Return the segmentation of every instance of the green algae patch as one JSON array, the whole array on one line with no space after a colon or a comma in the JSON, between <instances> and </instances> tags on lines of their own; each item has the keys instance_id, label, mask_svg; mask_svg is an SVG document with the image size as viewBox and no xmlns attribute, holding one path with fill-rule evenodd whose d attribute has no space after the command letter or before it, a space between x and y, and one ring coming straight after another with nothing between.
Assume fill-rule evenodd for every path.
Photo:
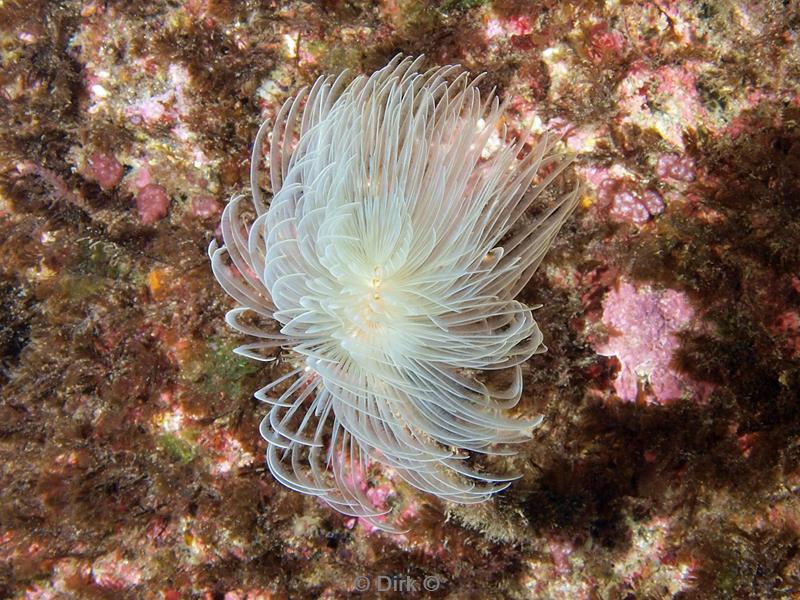
<instances>
[{"instance_id":1,"label":"green algae patch","mask_svg":"<svg viewBox=\"0 0 800 600\"><path fill-rule=\"evenodd\" d=\"M92 298L105 291L108 287L108 283L104 278L92 275L78 276L72 276L66 275L58 279L55 286L55 292L59 297L68 299L72 301L83 301Z\"/></svg>"},{"instance_id":2,"label":"green algae patch","mask_svg":"<svg viewBox=\"0 0 800 600\"><path fill-rule=\"evenodd\" d=\"M192 461L196 455L194 447L187 441L171 433L167 433L160 436L158 441L161 448L171 459L182 464L186 464Z\"/></svg>"},{"instance_id":3,"label":"green algae patch","mask_svg":"<svg viewBox=\"0 0 800 600\"><path fill-rule=\"evenodd\" d=\"M197 346L188 352L186 357L181 362L181 378L185 381L190 383L194 391L204 394L215 395L222 395L236 398L247 392L251 388L243 385L253 375L259 371L259 365L232 352L238 344L230 342L217 343L213 341L208 343L196 342Z\"/></svg>"}]
</instances>

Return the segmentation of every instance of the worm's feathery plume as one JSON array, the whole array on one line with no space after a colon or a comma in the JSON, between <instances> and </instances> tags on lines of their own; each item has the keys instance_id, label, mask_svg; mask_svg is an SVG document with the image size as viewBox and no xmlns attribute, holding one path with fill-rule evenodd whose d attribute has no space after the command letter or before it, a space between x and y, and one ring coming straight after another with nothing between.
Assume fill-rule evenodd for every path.
<instances>
[{"instance_id":1,"label":"worm's feathery plume","mask_svg":"<svg viewBox=\"0 0 800 600\"><path fill-rule=\"evenodd\" d=\"M482 97L474 81L456 65L419 72L420 60L398 57L370 76L323 78L283 105L271 130L269 166L273 198L267 207L257 184L263 143L271 125L263 124L256 137L251 166L253 218L246 218L241 196L228 203L222 218L223 247L212 243L209 252L216 279L239 306L226 314L227 325L255 340L236 349L239 355L270 362L281 347L293 353L295 368L255 393L257 399L272 405L259 430L268 444L267 463L274 477L289 488L317 496L344 514L362 517L383 530L394 528L364 493L361 477L371 461L382 463L416 488L450 501L476 504L508 486L513 477L487 474L468 465L473 454L513 454L506 444L525 441L542 418L520 419L509 414L523 393L521 364L545 349L530 307L515 300L540 263L557 232L577 203L578 189L567 194L522 228L517 221L570 162L544 136L525 154L526 139L490 148L504 110L496 96ZM490 372L499 372L512 384L496 385Z\"/></svg>"}]
</instances>

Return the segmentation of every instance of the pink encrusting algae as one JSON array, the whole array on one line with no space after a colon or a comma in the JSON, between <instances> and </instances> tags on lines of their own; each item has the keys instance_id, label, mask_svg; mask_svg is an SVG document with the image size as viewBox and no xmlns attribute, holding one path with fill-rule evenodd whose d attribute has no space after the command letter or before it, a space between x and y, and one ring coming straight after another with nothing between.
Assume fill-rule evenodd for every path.
<instances>
[{"instance_id":1,"label":"pink encrusting algae","mask_svg":"<svg viewBox=\"0 0 800 600\"><path fill-rule=\"evenodd\" d=\"M605 179L600 185L597 191L597 196L599 204L608 209L609 214L615 221L628 222L636 224L642 224L663 212L665 207L663 199L659 193L650 189L641 191L628 180Z\"/></svg>"},{"instance_id":2,"label":"pink encrusting algae","mask_svg":"<svg viewBox=\"0 0 800 600\"><path fill-rule=\"evenodd\" d=\"M639 288L627 282L623 282L609 292L603 304L602 322L608 329L608 340L597 345L597 352L606 356L615 356L620 360L621 368L614 385L618 395L625 401L634 401L643 396L654 402L665 403L687 396L701 398L706 396L709 391L702 386L698 386L687 377L674 369L674 354L680 344L679 333L690 325L695 317L695 312L687 296L674 290L655 290L645 286Z\"/></svg>"},{"instance_id":3,"label":"pink encrusting algae","mask_svg":"<svg viewBox=\"0 0 800 600\"><path fill-rule=\"evenodd\" d=\"M167 215L169 204L169 196L164 188L156 184L148 184L139 189L136 195L136 208L143 224L148 225L155 223L162 218Z\"/></svg>"},{"instance_id":4,"label":"pink encrusting algae","mask_svg":"<svg viewBox=\"0 0 800 600\"><path fill-rule=\"evenodd\" d=\"M122 166L113 155L100 153L96 153L88 160L94 177L98 183L102 188L107 190L113 188L121 181L124 171Z\"/></svg>"}]
</instances>

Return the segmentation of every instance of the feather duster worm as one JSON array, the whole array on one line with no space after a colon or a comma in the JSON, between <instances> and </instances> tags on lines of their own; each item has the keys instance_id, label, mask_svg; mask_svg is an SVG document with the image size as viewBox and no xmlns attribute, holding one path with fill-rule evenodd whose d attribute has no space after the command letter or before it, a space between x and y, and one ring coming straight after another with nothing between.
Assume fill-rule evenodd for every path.
<instances>
[{"instance_id":1,"label":"feather duster worm","mask_svg":"<svg viewBox=\"0 0 800 600\"><path fill-rule=\"evenodd\" d=\"M241 356L272 361L278 348L292 351L295 368L256 392L255 397L272 405L259 430L268 443L267 463L275 478L293 490L318 496L339 512L364 518L381 529L393 529L358 483L372 460L389 467L414 487L455 503L479 503L507 486L515 478L483 473L469 466L472 453L513 454L505 444L525 441L542 418L520 419L509 414L522 395L521 364L545 348L531 308L515 300L538 266L555 235L576 204L578 189L566 195L530 224L514 227L520 217L571 160L553 151L553 141L544 137L525 155L525 139L489 150L490 137L497 129L504 109L493 93L483 98L473 81L455 65L419 72L420 60L398 58L371 76L322 78L282 106L270 135L269 166L273 198L267 207L256 182L268 123L261 127L255 140L251 168L253 218L244 217L241 196L230 201L222 216L223 247L212 243L209 252L215 277L239 306L226 314L226 323L255 340L236 349ZM481 372L505 370L509 386L491 385Z\"/></svg>"}]
</instances>

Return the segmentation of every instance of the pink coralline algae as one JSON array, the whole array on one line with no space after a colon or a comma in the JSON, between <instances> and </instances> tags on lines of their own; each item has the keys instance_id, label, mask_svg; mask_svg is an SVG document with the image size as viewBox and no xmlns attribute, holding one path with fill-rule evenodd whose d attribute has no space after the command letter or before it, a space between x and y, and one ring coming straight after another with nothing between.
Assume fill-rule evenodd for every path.
<instances>
[{"instance_id":1,"label":"pink coralline algae","mask_svg":"<svg viewBox=\"0 0 800 600\"><path fill-rule=\"evenodd\" d=\"M637 289L634 285L622 281L617 289L611 290L604 301L602 321L610 331L609 339L595 348L600 355L615 356L620 360L621 369L614 383L615 389L620 398L626 401L636 401L645 389L644 383L649 384L648 400L657 403L666 403L684 396L694 396L699 390L699 386L676 371L671 365L674 353L679 345L678 332L690 324L694 316L693 308L684 294L674 290L657 291L645 286Z\"/></svg>"},{"instance_id":2,"label":"pink coralline algae","mask_svg":"<svg viewBox=\"0 0 800 600\"><path fill-rule=\"evenodd\" d=\"M621 115L621 122L636 125L644 129L652 129L677 148L684 148L683 134L686 129L695 129L706 122L707 112L699 96L697 89L697 65L689 63L678 66L664 66L654 70L642 62L636 64L629 70L628 75L619 87ZM654 99L658 107L654 108Z\"/></svg>"},{"instance_id":3,"label":"pink coralline algae","mask_svg":"<svg viewBox=\"0 0 800 600\"><path fill-rule=\"evenodd\" d=\"M611 217L618 221L640 224L644 223L654 216L664 212L664 203L660 194L653 190L646 190L641 193L625 181L613 179L606 179L600 185L597 193L601 206L609 207L609 213Z\"/></svg>"},{"instance_id":4,"label":"pink coralline algae","mask_svg":"<svg viewBox=\"0 0 800 600\"><path fill-rule=\"evenodd\" d=\"M625 221L629 221L638 224L646 222L651 216L659 214L663 211L664 206L663 201L658 193L651 190L646 190L641 196L632 191L623 191L615 194L612 207L610 212L611 216L618 220Z\"/></svg>"},{"instance_id":5,"label":"pink coralline algae","mask_svg":"<svg viewBox=\"0 0 800 600\"><path fill-rule=\"evenodd\" d=\"M696 164L693 158L686 156L681 156L674 154L669 154L660 156L657 162L656 169L657 174L663 179L671 179L686 182L693 182L696 176Z\"/></svg>"},{"instance_id":6,"label":"pink coralline algae","mask_svg":"<svg viewBox=\"0 0 800 600\"><path fill-rule=\"evenodd\" d=\"M783 338L783 347L793 356L800 356L800 314L796 311L787 311L779 315L771 329L778 335Z\"/></svg>"},{"instance_id":7,"label":"pink coralline algae","mask_svg":"<svg viewBox=\"0 0 800 600\"><path fill-rule=\"evenodd\" d=\"M89 159L92 175L97 183L105 190L109 190L115 187L123 177L124 171L122 166L116 158L112 155L96 153Z\"/></svg>"},{"instance_id":8,"label":"pink coralline algae","mask_svg":"<svg viewBox=\"0 0 800 600\"><path fill-rule=\"evenodd\" d=\"M511 37L528 35L533 31L528 16L513 16L506 20L490 19L487 24L486 31L487 38L492 39L500 37L511 36Z\"/></svg>"},{"instance_id":9,"label":"pink coralline algae","mask_svg":"<svg viewBox=\"0 0 800 600\"><path fill-rule=\"evenodd\" d=\"M99 587L112 590L124 590L130 588L139 584L142 578L142 572L141 568L130 561L123 558L122 554L119 550L115 550L110 554L102 556L92 564L92 576Z\"/></svg>"},{"instance_id":10,"label":"pink coralline algae","mask_svg":"<svg viewBox=\"0 0 800 600\"><path fill-rule=\"evenodd\" d=\"M193 198L191 205L191 211L194 216L201 218L206 218L211 217L217 214L221 211L221 206L213 197L206 195L200 195Z\"/></svg>"},{"instance_id":11,"label":"pink coralline algae","mask_svg":"<svg viewBox=\"0 0 800 600\"><path fill-rule=\"evenodd\" d=\"M162 218L167 214L169 206L169 196L164 188L156 184L147 184L138 191L136 198L136 208L143 224L149 225L154 223Z\"/></svg>"},{"instance_id":12,"label":"pink coralline algae","mask_svg":"<svg viewBox=\"0 0 800 600\"><path fill-rule=\"evenodd\" d=\"M605 22L594 26L590 32L590 43L587 49L587 53L592 61L598 64L610 59L615 59L619 57L623 54L624 42L624 37L619 31L613 30L609 30Z\"/></svg>"},{"instance_id":13,"label":"pink coralline algae","mask_svg":"<svg viewBox=\"0 0 800 600\"><path fill-rule=\"evenodd\" d=\"M168 72L169 83L165 92L143 98L125 108L125 113L134 125L152 125L162 122L172 122L180 119L188 113L189 104L186 89L189 82L189 74L185 68L177 65L170 65Z\"/></svg>"}]
</instances>

